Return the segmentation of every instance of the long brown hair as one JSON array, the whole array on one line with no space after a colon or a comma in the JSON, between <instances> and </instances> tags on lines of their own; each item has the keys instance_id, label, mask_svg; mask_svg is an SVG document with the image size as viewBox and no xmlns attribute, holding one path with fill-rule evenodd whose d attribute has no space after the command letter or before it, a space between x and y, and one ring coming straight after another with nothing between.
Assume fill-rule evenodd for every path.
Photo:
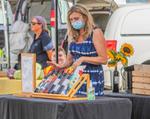
<instances>
[{"instance_id":1,"label":"long brown hair","mask_svg":"<svg viewBox=\"0 0 150 119\"><path fill-rule=\"evenodd\" d=\"M93 19L91 15L87 9L85 8L86 7L80 4L76 4L78 5L74 5L73 8L72 6L68 12L67 21L68 21L67 26L68 24L68 33L67 31L68 35L68 38L69 42L74 41L76 41L78 39L79 35L80 35L78 31L74 29L73 28L71 24L70 19L69 19L71 14L75 12L78 13L79 13L84 17L82 18L86 19L85 24L83 36L84 40L90 35L93 29L94 26L95 28L95 25L93 21Z\"/></svg>"}]
</instances>

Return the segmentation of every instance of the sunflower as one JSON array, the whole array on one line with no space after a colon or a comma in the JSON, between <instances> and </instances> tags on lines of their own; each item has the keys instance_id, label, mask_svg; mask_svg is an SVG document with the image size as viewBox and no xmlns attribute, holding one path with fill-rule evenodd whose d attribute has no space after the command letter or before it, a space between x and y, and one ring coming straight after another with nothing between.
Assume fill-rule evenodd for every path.
<instances>
[{"instance_id":1,"label":"sunflower","mask_svg":"<svg viewBox=\"0 0 150 119\"><path fill-rule=\"evenodd\" d=\"M115 59L115 55L116 55L115 51L111 50L107 50L107 54L110 59L114 60Z\"/></svg>"},{"instance_id":2,"label":"sunflower","mask_svg":"<svg viewBox=\"0 0 150 119\"><path fill-rule=\"evenodd\" d=\"M121 60L121 62L123 66L127 66L128 64L128 59L126 57L122 57Z\"/></svg>"},{"instance_id":3,"label":"sunflower","mask_svg":"<svg viewBox=\"0 0 150 119\"><path fill-rule=\"evenodd\" d=\"M123 56L122 55L122 54L118 52L116 56L116 60L119 61L121 60Z\"/></svg>"},{"instance_id":4,"label":"sunflower","mask_svg":"<svg viewBox=\"0 0 150 119\"><path fill-rule=\"evenodd\" d=\"M131 44L125 43L121 46L120 52L126 56L130 57L131 56L133 55L134 51L134 50Z\"/></svg>"},{"instance_id":5,"label":"sunflower","mask_svg":"<svg viewBox=\"0 0 150 119\"><path fill-rule=\"evenodd\" d=\"M117 64L116 60L112 60L108 61L108 62L107 66L110 67L115 67Z\"/></svg>"}]
</instances>

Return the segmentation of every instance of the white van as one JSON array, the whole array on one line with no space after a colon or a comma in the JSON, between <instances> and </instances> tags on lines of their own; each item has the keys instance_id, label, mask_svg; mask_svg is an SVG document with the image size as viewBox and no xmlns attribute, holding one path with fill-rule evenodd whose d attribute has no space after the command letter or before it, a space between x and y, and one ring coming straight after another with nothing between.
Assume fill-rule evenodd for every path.
<instances>
[{"instance_id":1,"label":"white van","mask_svg":"<svg viewBox=\"0 0 150 119\"><path fill-rule=\"evenodd\" d=\"M136 64L146 63L150 64L150 15L150 4L131 4L121 7L115 11L109 20L108 24L107 24L105 32L105 36L106 40L117 40L117 47L118 51L120 47L123 43L129 43L133 45L134 49L134 54L133 56L129 58L129 65Z\"/></svg>"},{"instance_id":2,"label":"white van","mask_svg":"<svg viewBox=\"0 0 150 119\"><path fill-rule=\"evenodd\" d=\"M149 18L150 12L150 4L142 4L138 3L140 4L127 4L123 6L121 6L115 11L114 12L110 18L107 24L104 35L106 40L116 40L117 42L117 48L116 46L117 51L118 51L122 44L125 43L131 43L134 48L134 55L128 59L128 65L140 64L144 63L145 64L150 64L150 20L150 16ZM110 87L112 86L113 74L113 69L111 69L106 66L104 66L105 73L105 87L111 88ZM125 80L120 80L120 84L119 84L121 89L126 88ZM118 68L120 69L122 67L121 64ZM122 79L121 74L120 72L120 79Z\"/></svg>"}]
</instances>

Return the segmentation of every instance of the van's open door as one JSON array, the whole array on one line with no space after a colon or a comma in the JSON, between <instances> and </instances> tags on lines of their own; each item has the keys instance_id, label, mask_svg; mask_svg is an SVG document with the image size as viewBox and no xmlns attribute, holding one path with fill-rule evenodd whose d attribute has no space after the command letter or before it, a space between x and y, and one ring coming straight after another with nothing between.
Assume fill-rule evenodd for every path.
<instances>
[{"instance_id":1,"label":"van's open door","mask_svg":"<svg viewBox=\"0 0 150 119\"><path fill-rule=\"evenodd\" d=\"M105 31L105 29L109 19L112 14L118 7L116 3L116 2L113 1L115 0L77 0L77 3L80 3L85 5L92 15L94 22L96 25L96 26L101 28L104 33Z\"/></svg>"},{"instance_id":2,"label":"van's open door","mask_svg":"<svg viewBox=\"0 0 150 119\"><path fill-rule=\"evenodd\" d=\"M94 10L92 11L96 10L94 11L103 10L103 11L106 10L113 11L118 7L115 1L113 0L77 0L77 4L78 3L84 4L90 11Z\"/></svg>"}]
</instances>

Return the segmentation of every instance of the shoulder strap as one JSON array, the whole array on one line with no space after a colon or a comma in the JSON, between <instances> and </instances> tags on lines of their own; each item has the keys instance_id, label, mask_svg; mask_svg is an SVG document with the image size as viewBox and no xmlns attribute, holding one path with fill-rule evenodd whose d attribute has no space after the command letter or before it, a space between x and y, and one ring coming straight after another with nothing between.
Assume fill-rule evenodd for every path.
<instances>
[{"instance_id":1,"label":"shoulder strap","mask_svg":"<svg viewBox=\"0 0 150 119\"><path fill-rule=\"evenodd\" d=\"M93 29L94 30L98 28L96 25Z\"/></svg>"},{"instance_id":2,"label":"shoulder strap","mask_svg":"<svg viewBox=\"0 0 150 119\"><path fill-rule=\"evenodd\" d=\"M93 38L93 31L99 27L95 26L93 29L92 33L91 34L91 38Z\"/></svg>"},{"instance_id":3,"label":"shoulder strap","mask_svg":"<svg viewBox=\"0 0 150 119\"><path fill-rule=\"evenodd\" d=\"M62 47L65 51L67 54L68 48L68 35L66 35L62 43Z\"/></svg>"}]
</instances>

